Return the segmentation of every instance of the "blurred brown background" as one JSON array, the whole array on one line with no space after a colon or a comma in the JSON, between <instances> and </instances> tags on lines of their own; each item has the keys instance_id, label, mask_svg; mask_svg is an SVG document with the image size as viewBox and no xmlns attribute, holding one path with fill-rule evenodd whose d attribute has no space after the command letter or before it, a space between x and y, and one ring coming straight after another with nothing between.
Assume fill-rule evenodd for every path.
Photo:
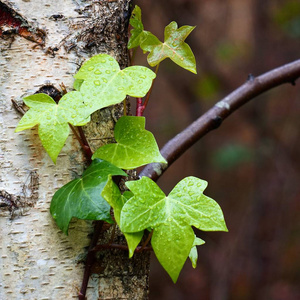
<instances>
[{"instance_id":1,"label":"blurred brown background","mask_svg":"<svg viewBox=\"0 0 300 300\"><path fill-rule=\"evenodd\" d=\"M206 193L222 206L230 233L196 232L207 243L198 248L199 259L197 268L192 270L191 263L187 261L175 286L171 280L153 256L152 262L150 292L150 300L255 299L290 300L300 299L300 154L300 80L296 86L287 85L274 89L252 101L227 119L220 128L210 133L184 154L164 175L158 183L167 194L183 177L192 175L206 180L210 183ZM145 114L147 118L147 128L153 132L161 146L227 94L245 82L249 73L259 75L271 69L299 58L300 51L300 0L181 0L145 1L135 1L141 7L145 29L151 31L163 41L163 28L173 20L181 25L197 25L187 40L196 56L198 75L194 75L167 60L161 64L154 90ZM139 55L135 63L145 64L145 56Z\"/></svg>"}]
</instances>

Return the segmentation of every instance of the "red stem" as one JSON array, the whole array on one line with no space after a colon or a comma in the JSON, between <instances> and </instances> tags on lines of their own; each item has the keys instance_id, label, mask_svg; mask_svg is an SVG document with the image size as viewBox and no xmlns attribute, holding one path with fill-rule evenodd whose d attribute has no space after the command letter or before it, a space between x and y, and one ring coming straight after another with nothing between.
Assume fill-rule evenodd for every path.
<instances>
[{"instance_id":1,"label":"red stem","mask_svg":"<svg viewBox=\"0 0 300 300\"><path fill-rule=\"evenodd\" d=\"M83 132L81 127L78 127L80 135L80 137L78 134L75 128L70 123L69 125L76 138L80 144L82 148L84 151L89 163L92 161L92 156L93 154L89 145ZM83 137L85 138L82 138Z\"/></svg>"},{"instance_id":2,"label":"red stem","mask_svg":"<svg viewBox=\"0 0 300 300\"><path fill-rule=\"evenodd\" d=\"M153 234L153 229L149 234L146 240L142 246L141 247L141 248L137 250L136 248L136 252L140 252L144 250L149 242L150 242L151 239Z\"/></svg>"},{"instance_id":3,"label":"red stem","mask_svg":"<svg viewBox=\"0 0 300 300\"><path fill-rule=\"evenodd\" d=\"M92 267L95 261L95 253L93 250L95 247L98 241L102 228L104 222L102 221L96 221L95 223L93 236L90 244L86 260L84 274L80 291L78 295L78 299L81 300L85 300L85 297L88 283L91 272Z\"/></svg>"},{"instance_id":4,"label":"red stem","mask_svg":"<svg viewBox=\"0 0 300 300\"><path fill-rule=\"evenodd\" d=\"M136 116L143 116L143 113L145 108L143 104L142 98L136 98Z\"/></svg>"}]
</instances>

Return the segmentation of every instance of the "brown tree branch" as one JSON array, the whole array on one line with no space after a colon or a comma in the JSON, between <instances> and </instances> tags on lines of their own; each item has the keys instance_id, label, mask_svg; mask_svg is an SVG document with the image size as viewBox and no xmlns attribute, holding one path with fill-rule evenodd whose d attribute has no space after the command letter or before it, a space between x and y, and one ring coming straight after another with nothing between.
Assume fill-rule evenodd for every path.
<instances>
[{"instance_id":1,"label":"brown tree branch","mask_svg":"<svg viewBox=\"0 0 300 300\"><path fill-rule=\"evenodd\" d=\"M189 148L201 138L209 132L219 127L223 121L236 110L257 96L273 88L286 83L290 83L294 86L296 81L300 76L300 59L272 70L256 78L251 75L249 75L247 82L217 103L209 110L189 126L171 140L162 148L161 153L169 164L163 164L155 163L148 165L140 172L139 177L146 176L156 181L169 166L175 161Z\"/></svg>"}]
</instances>

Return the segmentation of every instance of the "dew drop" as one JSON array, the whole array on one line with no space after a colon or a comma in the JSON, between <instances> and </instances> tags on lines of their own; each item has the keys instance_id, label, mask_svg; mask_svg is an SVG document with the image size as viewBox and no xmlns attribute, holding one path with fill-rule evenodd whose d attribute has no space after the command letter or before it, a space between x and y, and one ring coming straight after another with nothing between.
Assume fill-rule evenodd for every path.
<instances>
[{"instance_id":1,"label":"dew drop","mask_svg":"<svg viewBox=\"0 0 300 300\"><path fill-rule=\"evenodd\" d=\"M116 72L116 69L113 69L112 72Z\"/></svg>"},{"instance_id":2,"label":"dew drop","mask_svg":"<svg viewBox=\"0 0 300 300\"><path fill-rule=\"evenodd\" d=\"M75 118L77 116L73 114L72 117L73 118Z\"/></svg>"},{"instance_id":3,"label":"dew drop","mask_svg":"<svg viewBox=\"0 0 300 300\"><path fill-rule=\"evenodd\" d=\"M52 118L49 116L47 116L47 120L50 120Z\"/></svg>"},{"instance_id":4,"label":"dew drop","mask_svg":"<svg viewBox=\"0 0 300 300\"><path fill-rule=\"evenodd\" d=\"M91 71L95 68L92 66L91 66L87 68L89 69L87 70Z\"/></svg>"},{"instance_id":5,"label":"dew drop","mask_svg":"<svg viewBox=\"0 0 300 300\"><path fill-rule=\"evenodd\" d=\"M185 58L181 57L181 61L185 60L183 59Z\"/></svg>"},{"instance_id":6,"label":"dew drop","mask_svg":"<svg viewBox=\"0 0 300 300\"><path fill-rule=\"evenodd\" d=\"M110 74L112 72L110 70L106 70L105 72L106 74Z\"/></svg>"},{"instance_id":7,"label":"dew drop","mask_svg":"<svg viewBox=\"0 0 300 300\"><path fill-rule=\"evenodd\" d=\"M191 191L190 191L187 193L191 196L193 196L195 193Z\"/></svg>"},{"instance_id":8,"label":"dew drop","mask_svg":"<svg viewBox=\"0 0 300 300\"><path fill-rule=\"evenodd\" d=\"M189 182L188 185L189 186L193 186L194 185L193 182Z\"/></svg>"},{"instance_id":9,"label":"dew drop","mask_svg":"<svg viewBox=\"0 0 300 300\"><path fill-rule=\"evenodd\" d=\"M138 76L142 79L146 79L146 77L147 76L143 75Z\"/></svg>"},{"instance_id":10,"label":"dew drop","mask_svg":"<svg viewBox=\"0 0 300 300\"><path fill-rule=\"evenodd\" d=\"M99 75L103 73L98 69L93 73L97 75Z\"/></svg>"},{"instance_id":11,"label":"dew drop","mask_svg":"<svg viewBox=\"0 0 300 300\"><path fill-rule=\"evenodd\" d=\"M103 82L107 83L108 82L106 78L103 78Z\"/></svg>"},{"instance_id":12,"label":"dew drop","mask_svg":"<svg viewBox=\"0 0 300 300\"><path fill-rule=\"evenodd\" d=\"M178 46L177 45L176 42L173 42L172 45L174 47Z\"/></svg>"},{"instance_id":13,"label":"dew drop","mask_svg":"<svg viewBox=\"0 0 300 300\"><path fill-rule=\"evenodd\" d=\"M141 84L143 83L143 80L138 80L138 83Z\"/></svg>"},{"instance_id":14,"label":"dew drop","mask_svg":"<svg viewBox=\"0 0 300 300\"><path fill-rule=\"evenodd\" d=\"M125 89L123 88L125 87L119 87L118 90L120 90L120 91Z\"/></svg>"},{"instance_id":15,"label":"dew drop","mask_svg":"<svg viewBox=\"0 0 300 300\"><path fill-rule=\"evenodd\" d=\"M98 86L100 85L100 81L99 80L95 80L94 83L97 87Z\"/></svg>"},{"instance_id":16,"label":"dew drop","mask_svg":"<svg viewBox=\"0 0 300 300\"><path fill-rule=\"evenodd\" d=\"M107 60L103 59L102 58L101 63L106 63L106 61Z\"/></svg>"}]
</instances>

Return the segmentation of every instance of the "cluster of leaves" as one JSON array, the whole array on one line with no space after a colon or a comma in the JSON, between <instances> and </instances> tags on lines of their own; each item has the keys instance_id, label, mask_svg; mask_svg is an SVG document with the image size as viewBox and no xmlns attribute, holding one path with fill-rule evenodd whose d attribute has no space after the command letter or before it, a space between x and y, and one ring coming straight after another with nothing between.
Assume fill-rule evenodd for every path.
<instances>
[{"instance_id":1,"label":"cluster of leaves","mask_svg":"<svg viewBox=\"0 0 300 300\"><path fill-rule=\"evenodd\" d=\"M39 136L44 147L53 161L55 162L69 134L69 124L76 126L80 126L84 125L90 121L90 115L97 110L119 103L125 99L126 95L134 97L144 97L150 88L153 80L156 76L154 72L148 68L141 66L132 66L121 70L117 61L112 57L106 54L100 54L93 57L82 65L75 77L74 88L77 90L65 94L60 100L58 104L49 96L42 93L29 96L24 99L25 104L30 108L20 121L16 129L17 132L39 125Z\"/></svg>"},{"instance_id":2,"label":"cluster of leaves","mask_svg":"<svg viewBox=\"0 0 300 300\"><path fill-rule=\"evenodd\" d=\"M196 63L194 55L188 44L184 42L185 40L195 27L191 26L183 26L179 28L176 22L172 22L165 28L164 37L164 42L162 43L155 35L148 31L145 32L141 17L141 9L135 5L130 22L133 28L131 31L131 36L128 45L129 49L140 46L144 52L150 52L147 57L147 60L150 66L155 66L166 58L170 58L175 63L181 67L190 71L196 74Z\"/></svg>"},{"instance_id":3,"label":"cluster of leaves","mask_svg":"<svg viewBox=\"0 0 300 300\"><path fill-rule=\"evenodd\" d=\"M96 150L92 157L93 161L80 178L75 179L62 187L54 194L51 204L50 211L59 228L68 235L69 223L73 217L89 220L101 220L111 223L116 222L126 237L130 258L142 239L145 230L152 233L151 245L159 261L175 283L188 256L195 268L197 261L197 245L202 245L204 241L195 236L192 226L205 231L227 230L221 209L215 201L202 193L208 185L206 181L193 177L188 177L179 182L167 197L151 178L143 177L139 180L125 182L129 190L122 193L114 181L114 176L128 176L123 170L130 170L153 162L167 163L160 153L155 139L151 133L145 129L145 117L122 116L116 124L114 131L115 143L105 145ZM99 54L84 63L75 76L74 91L65 94L57 104L52 98L44 94L36 94L25 98L24 102L30 108L18 124L16 131L27 129L39 124L39 135L43 145L51 158L55 162L69 134L69 125L81 126L89 122L92 113L102 108L119 103L128 95L135 97L144 97L149 90L155 75L150 69L140 66L133 66L121 70L115 59L106 54ZM150 66L155 66L168 57L180 66L196 74L195 59L190 47L183 41L195 27L185 26L178 28L174 21L165 28L165 43L160 42L152 33L145 31L141 19L141 10L136 5L130 22L133 28L128 48L140 46L144 51L149 51L148 60ZM111 206L114 211L114 219L111 215Z\"/></svg>"},{"instance_id":4,"label":"cluster of leaves","mask_svg":"<svg viewBox=\"0 0 300 300\"><path fill-rule=\"evenodd\" d=\"M222 211L217 202L202 193L207 186L207 182L195 177L188 177L179 182L167 197L156 183L146 176L136 181L127 181L126 185L130 190L122 193L112 179L113 176L127 176L124 171L107 161L96 158L83 174L82 178L73 180L57 191L54 196L51 203L51 213L58 226L67 234L69 223L72 217L84 219L101 220L111 223L113 222L110 215L110 205L114 210L114 218L127 240L130 258L144 235L144 230L153 231L151 244L156 255L161 264L175 283L187 258L190 257L193 267L196 267L197 259L196 245L204 244L204 241L196 237L191 226L204 231L227 231Z\"/></svg>"}]
</instances>

